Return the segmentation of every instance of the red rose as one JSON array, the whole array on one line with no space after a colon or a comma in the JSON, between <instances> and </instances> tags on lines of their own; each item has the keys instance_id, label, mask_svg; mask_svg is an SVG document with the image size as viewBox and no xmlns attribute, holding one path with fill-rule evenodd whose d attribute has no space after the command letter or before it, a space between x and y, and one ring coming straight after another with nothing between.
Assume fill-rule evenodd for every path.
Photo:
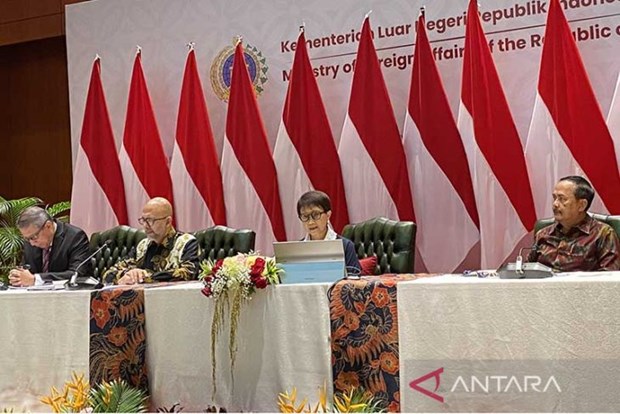
<instances>
[{"instance_id":1,"label":"red rose","mask_svg":"<svg viewBox=\"0 0 620 414\"><path fill-rule=\"evenodd\" d=\"M264 259L260 257L257 257L255 261L255 262L251 268L250 273L254 275L261 275L264 270L265 266L266 263Z\"/></svg>"},{"instance_id":2,"label":"red rose","mask_svg":"<svg viewBox=\"0 0 620 414\"><path fill-rule=\"evenodd\" d=\"M218 259L213 267L212 266L211 273L212 275L216 275L220 268L222 267L223 263L223 259L219 259L219 261Z\"/></svg>"},{"instance_id":3,"label":"red rose","mask_svg":"<svg viewBox=\"0 0 620 414\"><path fill-rule=\"evenodd\" d=\"M259 277L261 278L256 278L253 282L256 287L260 289L263 289L267 287L268 283L267 284L267 279L263 277Z\"/></svg>"},{"instance_id":4,"label":"red rose","mask_svg":"<svg viewBox=\"0 0 620 414\"><path fill-rule=\"evenodd\" d=\"M205 286L201 291L201 293L207 297L213 296L212 295L212 291L210 287L209 286Z\"/></svg>"}]
</instances>

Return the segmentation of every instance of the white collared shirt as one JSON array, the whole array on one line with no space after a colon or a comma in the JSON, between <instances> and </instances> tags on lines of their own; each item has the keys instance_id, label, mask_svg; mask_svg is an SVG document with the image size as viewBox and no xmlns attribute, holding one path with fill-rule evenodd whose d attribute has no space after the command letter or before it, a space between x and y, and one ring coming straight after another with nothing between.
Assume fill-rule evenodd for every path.
<instances>
[{"instance_id":1,"label":"white collared shirt","mask_svg":"<svg viewBox=\"0 0 620 414\"><path fill-rule=\"evenodd\" d=\"M337 238L337 234L332 227L330 223L328 223L328 229L325 238L322 240L336 240ZM303 241L310 241L313 239L311 239L309 234L306 234L305 239L304 237Z\"/></svg>"}]
</instances>

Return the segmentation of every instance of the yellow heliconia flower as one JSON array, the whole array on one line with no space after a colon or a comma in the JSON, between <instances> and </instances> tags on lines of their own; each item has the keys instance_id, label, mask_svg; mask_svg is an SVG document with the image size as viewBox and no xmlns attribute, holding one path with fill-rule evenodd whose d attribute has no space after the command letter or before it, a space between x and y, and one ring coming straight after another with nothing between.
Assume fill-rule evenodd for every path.
<instances>
[{"instance_id":1,"label":"yellow heliconia flower","mask_svg":"<svg viewBox=\"0 0 620 414\"><path fill-rule=\"evenodd\" d=\"M339 412L347 413L354 412L365 409L367 405L363 403L355 404L351 404L352 400L353 388L349 393L343 394L342 399L341 399L334 395L334 404Z\"/></svg>"},{"instance_id":2,"label":"yellow heliconia flower","mask_svg":"<svg viewBox=\"0 0 620 414\"><path fill-rule=\"evenodd\" d=\"M347 412L346 409L346 405L338 396L334 396L334 404L336 408L339 412Z\"/></svg>"},{"instance_id":3,"label":"yellow heliconia flower","mask_svg":"<svg viewBox=\"0 0 620 414\"><path fill-rule=\"evenodd\" d=\"M281 413L301 413L307 411L306 407L307 401L306 397L298 406L296 401L297 395L297 391L294 387L290 395L286 392L287 393L279 393L278 404Z\"/></svg>"},{"instance_id":4,"label":"yellow heliconia flower","mask_svg":"<svg viewBox=\"0 0 620 414\"><path fill-rule=\"evenodd\" d=\"M106 405L109 405L111 400L112 394L112 389L111 384L106 382L104 385L105 391L105 393L103 397L103 400Z\"/></svg>"},{"instance_id":5,"label":"yellow heliconia flower","mask_svg":"<svg viewBox=\"0 0 620 414\"><path fill-rule=\"evenodd\" d=\"M321 413L326 413L327 411L327 393L326 382L324 382L323 386L319 388L319 401L311 412L316 413L323 412ZM321 411L319 411L319 408L321 408Z\"/></svg>"},{"instance_id":6,"label":"yellow heliconia flower","mask_svg":"<svg viewBox=\"0 0 620 414\"><path fill-rule=\"evenodd\" d=\"M327 384L325 380L324 383L322 387L319 392L319 401L323 412L327 412Z\"/></svg>"},{"instance_id":7,"label":"yellow heliconia flower","mask_svg":"<svg viewBox=\"0 0 620 414\"><path fill-rule=\"evenodd\" d=\"M61 410L59 402L52 398L48 396L40 399L40 402L47 405L51 407L53 412L57 413L61 412Z\"/></svg>"},{"instance_id":8,"label":"yellow heliconia flower","mask_svg":"<svg viewBox=\"0 0 620 414\"><path fill-rule=\"evenodd\" d=\"M314 407L309 404L306 397L301 403L297 404L297 389L293 388L290 394L287 392L279 393L278 400L278 406L281 413L299 413L303 412L312 413L321 413L336 412L347 413L372 411L377 408L373 404L373 395L356 388L351 388L348 392L334 395L333 400L333 405L328 405L327 382L324 382L323 386L318 389L319 401Z\"/></svg>"},{"instance_id":9,"label":"yellow heliconia flower","mask_svg":"<svg viewBox=\"0 0 620 414\"><path fill-rule=\"evenodd\" d=\"M83 374L79 375L73 371L71 380L65 383L61 394L58 389L52 386L50 395L42 398L39 400L44 404L50 406L55 413L70 411L77 412L81 411L88 407L89 403L89 395L90 387Z\"/></svg>"}]
</instances>

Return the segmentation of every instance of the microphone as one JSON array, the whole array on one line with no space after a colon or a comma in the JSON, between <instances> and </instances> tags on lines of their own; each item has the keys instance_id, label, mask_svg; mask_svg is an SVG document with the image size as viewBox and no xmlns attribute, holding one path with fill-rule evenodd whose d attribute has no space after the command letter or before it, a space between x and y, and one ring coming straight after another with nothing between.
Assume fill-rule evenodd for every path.
<instances>
[{"instance_id":1,"label":"microphone","mask_svg":"<svg viewBox=\"0 0 620 414\"><path fill-rule=\"evenodd\" d=\"M497 272L501 279L537 279L550 277L554 276L554 270L538 262L523 262L523 258L522 256L523 252L529 250L535 252L539 251L539 247L536 243L531 247L524 247L520 248L515 263L507 263L499 268Z\"/></svg>"},{"instance_id":2,"label":"microphone","mask_svg":"<svg viewBox=\"0 0 620 414\"><path fill-rule=\"evenodd\" d=\"M112 240L106 240L103 244L83 261L77 266L73 274L70 279L66 284L66 288L70 290L73 289L79 289L81 285L77 283L78 274L78 270L89 261L105 248L112 244ZM96 286L100 284L100 281L96 281L98 282Z\"/></svg>"},{"instance_id":3,"label":"microphone","mask_svg":"<svg viewBox=\"0 0 620 414\"><path fill-rule=\"evenodd\" d=\"M522 255L523 251L528 251L536 252L538 251L538 247L536 243L530 247L524 247L520 248L519 252L516 258L515 267L515 272L518 273L523 273L523 260Z\"/></svg>"}]
</instances>

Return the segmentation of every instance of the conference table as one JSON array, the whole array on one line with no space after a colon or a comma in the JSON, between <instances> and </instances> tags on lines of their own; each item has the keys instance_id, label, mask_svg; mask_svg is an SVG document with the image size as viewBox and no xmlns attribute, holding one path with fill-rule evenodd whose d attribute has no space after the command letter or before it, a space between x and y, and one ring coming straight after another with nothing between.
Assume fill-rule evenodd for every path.
<instances>
[{"instance_id":1,"label":"conference table","mask_svg":"<svg viewBox=\"0 0 620 414\"><path fill-rule=\"evenodd\" d=\"M473 278L451 275L400 284L398 292L400 335L401 389L401 410L407 412L615 412L620 410L620 307L620 272L563 274L553 278L532 280L505 280L493 278Z\"/></svg>"},{"instance_id":2,"label":"conference table","mask_svg":"<svg viewBox=\"0 0 620 414\"><path fill-rule=\"evenodd\" d=\"M278 393L296 387L300 395L316 396L318 388L331 380L331 368L329 307L326 293L330 284L282 285L260 291L244 306L238 330L238 349L233 382L228 353L228 338L226 325L217 346L217 392L212 399L211 360L211 326L214 301L202 296L200 282L141 288L135 290L107 289L91 297L90 291L39 291L11 290L0 292L0 333L0 409L12 408L20 412L50 411L49 407L41 404L39 398L50 393L51 386L61 389L73 372L93 377L91 358L101 363L96 375L127 373L138 376L143 373L130 367L145 359L151 409L170 408L177 402L188 412L201 412L211 405L238 411L275 411ZM116 354L109 352L115 342L118 346Z\"/></svg>"},{"instance_id":3,"label":"conference table","mask_svg":"<svg viewBox=\"0 0 620 414\"><path fill-rule=\"evenodd\" d=\"M200 283L108 289L94 293L86 291L37 291L11 290L0 293L0 409L12 408L18 411L50 411L38 401L53 386L60 388L74 371L92 379L123 376L150 391L150 409L180 407L187 412L202 411L211 406L223 407L230 411L277 411L277 394L297 388L298 402L305 397L316 404L320 387L327 383L328 392L365 379L378 389L389 390L390 411L412 412L618 411L620 404L617 389L620 364L620 311L615 303L620 294L620 272L603 274L583 273L536 280L507 280L446 275L409 275L325 284L279 285L257 292L244 307L238 328L236 361L232 373L228 347L228 325L224 327L216 346L216 390L212 381L211 332L213 301L200 293ZM347 357L352 361L349 369L344 367Z\"/></svg>"}]
</instances>

